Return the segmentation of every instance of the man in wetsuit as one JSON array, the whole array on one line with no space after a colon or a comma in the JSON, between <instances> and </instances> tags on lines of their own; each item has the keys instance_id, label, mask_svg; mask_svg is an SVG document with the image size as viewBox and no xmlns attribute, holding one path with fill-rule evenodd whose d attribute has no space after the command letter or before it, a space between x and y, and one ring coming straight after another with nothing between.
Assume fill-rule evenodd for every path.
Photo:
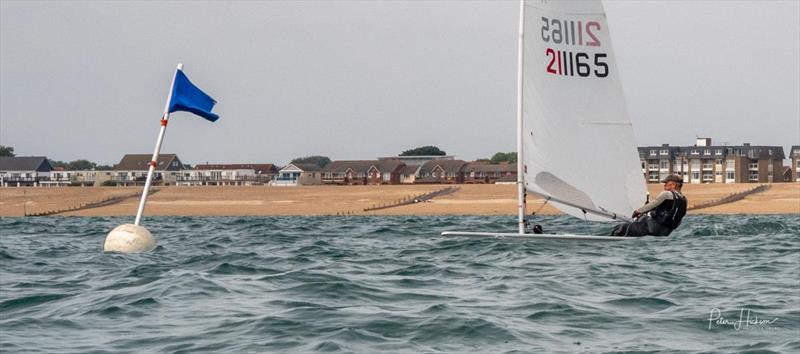
<instances>
[{"instance_id":1,"label":"man in wetsuit","mask_svg":"<svg viewBox=\"0 0 800 354\"><path fill-rule=\"evenodd\" d=\"M643 236L647 235L662 236L668 236L672 231L678 227L687 210L687 199L681 192L683 182L682 178L676 175L668 175L662 182L664 185L664 191L653 200L635 211L632 216L635 221L619 225L612 231L612 236Z\"/></svg>"}]
</instances>

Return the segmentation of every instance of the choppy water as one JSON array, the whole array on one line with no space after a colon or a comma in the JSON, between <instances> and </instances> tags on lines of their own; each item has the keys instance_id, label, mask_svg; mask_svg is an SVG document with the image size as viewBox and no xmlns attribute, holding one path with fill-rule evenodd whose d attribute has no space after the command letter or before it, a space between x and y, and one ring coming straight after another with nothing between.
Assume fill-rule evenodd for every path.
<instances>
[{"instance_id":1,"label":"choppy water","mask_svg":"<svg viewBox=\"0 0 800 354\"><path fill-rule=\"evenodd\" d=\"M146 218L146 225L159 241L154 252L130 255L102 253L101 248L106 232L131 218L0 218L0 352L130 352L605 352L609 351L730 352L761 351L800 352L800 215L778 216L690 216L673 236L612 243L446 239L437 235L444 230L515 230L513 217L196 217ZM586 234L608 232L609 226L584 223L564 217L542 218L546 229ZM758 324L738 321L748 313Z\"/></svg>"}]
</instances>

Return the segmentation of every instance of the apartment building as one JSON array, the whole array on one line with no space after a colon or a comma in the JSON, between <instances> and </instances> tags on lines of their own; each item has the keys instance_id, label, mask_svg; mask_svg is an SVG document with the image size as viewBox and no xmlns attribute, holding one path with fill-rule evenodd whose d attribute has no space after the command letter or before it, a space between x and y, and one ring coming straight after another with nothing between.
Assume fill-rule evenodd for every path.
<instances>
[{"instance_id":1,"label":"apartment building","mask_svg":"<svg viewBox=\"0 0 800 354\"><path fill-rule=\"evenodd\" d=\"M790 153L791 163L790 169L791 173L790 181L795 182L800 182L800 145L795 145L791 147Z\"/></svg>"},{"instance_id":2,"label":"apartment building","mask_svg":"<svg viewBox=\"0 0 800 354\"><path fill-rule=\"evenodd\" d=\"M782 146L758 146L747 143L740 145L713 145L710 138L698 138L694 146L670 146L666 143L659 146L647 146L638 148L644 176L648 183L658 183L669 174L681 175L686 183L763 183L782 182L784 152Z\"/></svg>"}]
</instances>

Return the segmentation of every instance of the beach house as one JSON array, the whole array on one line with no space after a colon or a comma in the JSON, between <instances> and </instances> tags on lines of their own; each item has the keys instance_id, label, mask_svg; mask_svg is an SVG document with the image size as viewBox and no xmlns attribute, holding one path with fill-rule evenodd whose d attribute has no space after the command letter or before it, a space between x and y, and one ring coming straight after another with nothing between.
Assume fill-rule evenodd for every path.
<instances>
[{"instance_id":1,"label":"beach house","mask_svg":"<svg viewBox=\"0 0 800 354\"><path fill-rule=\"evenodd\" d=\"M790 168L791 170L791 181L796 182L800 182L800 145L791 146L790 152L791 164Z\"/></svg>"},{"instance_id":2,"label":"beach house","mask_svg":"<svg viewBox=\"0 0 800 354\"><path fill-rule=\"evenodd\" d=\"M49 182L53 168L48 159L43 156L30 156L10 157L4 156L0 158L0 186L5 187L38 186L44 182Z\"/></svg>"},{"instance_id":3,"label":"beach house","mask_svg":"<svg viewBox=\"0 0 800 354\"><path fill-rule=\"evenodd\" d=\"M269 183L278 173L277 167L273 164L198 164L192 169L181 171L178 176L176 184L181 186L202 185L261 185Z\"/></svg>"},{"instance_id":4,"label":"beach house","mask_svg":"<svg viewBox=\"0 0 800 354\"><path fill-rule=\"evenodd\" d=\"M317 164L295 163L290 163L290 164L282 168L278 171L277 177L272 180L268 185L275 186L291 186L314 185L322 184L322 178L321 169Z\"/></svg>"},{"instance_id":5,"label":"beach house","mask_svg":"<svg viewBox=\"0 0 800 354\"><path fill-rule=\"evenodd\" d=\"M431 160L422 165L418 172L414 184L459 184L464 183L464 176L465 178L464 168L467 164L467 162L462 160Z\"/></svg>"},{"instance_id":6,"label":"beach house","mask_svg":"<svg viewBox=\"0 0 800 354\"><path fill-rule=\"evenodd\" d=\"M482 161L479 161L467 163L464 168L464 183L469 184L493 184L504 177L508 179L512 177L515 182L517 172L516 163L505 163L493 164Z\"/></svg>"},{"instance_id":7,"label":"beach house","mask_svg":"<svg viewBox=\"0 0 800 354\"><path fill-rule=\"evenodd\" d=\"M389 159L381 160L341 160L333 161L325 166L322 170L322 184L352 185L399 184L401 179L401 173L406 165L399 160Z\"/></svg>"},{"instance_id":8,"label":"beach house","mask_svg":"<svg viewBox=\"0 0 800 354\"><path fill-rule=\"evenodd\" d=\"M151 161L152 155L148 154L126 154L114 168L110 180L118 186L123 186L144 185ZM185 166L181 161L176 154L160 154L155 169L153 179L153 184L171 185L175 184L180 171L185 170Z\"/></svg>"},{"instance_id":9,"label":"beach house","mask_svg":"<svg viewBox=\"0 0 800 354\"><path fill-rule=\"evenodd\" d=\"M105 181L111 178L112 171L104 170L67 170L62 167L54 167L52 171L49 180L40 182L40 186L51 187L76 186L86 187L84 186L100 186Z\"/></svg>"},{"instance_id":10,"label":"beach house","mask_svg":"<svg viewBox=\"0 0 800 354\"><path fill-rule=\"evenodd\" d=\"M400 184L414 184L422 165L406 165L400 172Z\"/></svg>"}]
</instances>

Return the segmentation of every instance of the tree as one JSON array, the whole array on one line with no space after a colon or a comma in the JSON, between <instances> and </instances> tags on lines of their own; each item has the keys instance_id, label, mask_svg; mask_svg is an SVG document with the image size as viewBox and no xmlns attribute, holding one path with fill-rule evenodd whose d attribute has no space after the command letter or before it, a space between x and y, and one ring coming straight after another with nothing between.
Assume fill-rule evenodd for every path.
<instances>
[{"instance_id":1,"label":"tree","mask_svg":"<svg viewBox=\"0 0 800 354\"><path fill-rule=\"evenodd\" d=\"M96 164L96 163L83 159L78 159L80 160L76 160L69 162L65 168L67 170L73 171L84 170L91 170L95 168Z\"/></svg>"},{"instance_id":2,"label":"tree","mask_svg":"<svg viewBox=\"0 0 800 354\"><path fill-rule=\"evenodd\" d=\"M326 156L313 155L315 156L309 156L300 158L300 157L291 160L291 163L298 163L315 164L320 167L324 167L326 165L331 162L331 159Z\"/></svg>"},{"instance_id":3,"label":"tree","mask_svg":"<svg viewBox=\"0 0 800 354\"><path fill-rule=\"evenodd\" d=\"M48 159L48 160L53 168L62 168L66 169L66 167L68 164L67 162L56 160Z\"/></svg>"},{"instance_id":4,"label":"tree","mask_svg":"<svg viewBox=\"0 0 800 354\"><path fill-rule=\"evenodd\" d=\"M14 149L13 147L9 146L0 145L0 156L9 157L13 157L15 156Z\"/></svg>"},{"instance_id":5,"label":"tree","mask_svg":"<svg viewBox=\"0 0 800 354\"><path fill-rule=\"evenodd\" d=\"M446 155L446 152L441 150L435 146L424 146L413 149L404 151L398 156L442 156Z\"/></svg>"},{"instance_id":6,"label":"tree","mask_svg":"<svg viewBox=\"0 0 800 354\"><path fill-rule=\"evenodd\" d=\"M491 159L491 163L496 164L503 162L509 163L513 163L517 162L517 153L515 152L509 152L507 153L499 152L495 154L494 154Z\"/></svg>"},{"instance_id":7,"label":"tree","mask_svg":"<svg viewBox=\"0 0 800 354\"><path fill-rule=\"evenodd\" d=\"M52 167L57 168L62 168L67 171L90 170L111 170L114 168L112 166L104 165L98 165L97 163L84 159L79 159L68 162L57 160L49 160Z\"/></svg>"}]
</instances>

